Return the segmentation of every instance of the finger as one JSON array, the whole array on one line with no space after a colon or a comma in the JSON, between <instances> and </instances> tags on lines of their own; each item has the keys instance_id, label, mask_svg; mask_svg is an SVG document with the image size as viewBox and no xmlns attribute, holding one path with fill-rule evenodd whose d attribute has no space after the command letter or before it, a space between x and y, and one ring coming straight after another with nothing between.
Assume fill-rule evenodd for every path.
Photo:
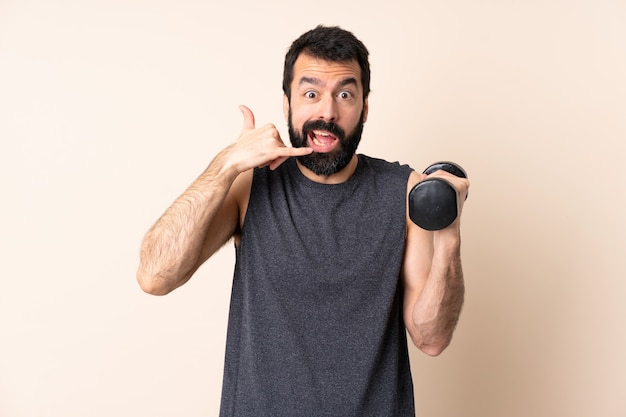
<instances>
[{"instance_id":1,"label":"finger","mask_svg":"<svg viewBox=\"0 0 626 417\"><path fill-rule=\"evenodd\" d=\"M288 154L279 157L275 159L269 164L269 169L273 170L277 169L280 165L288 159L293 156L303 156L312 153L312 148L304 147L302 148L284 148L287 150Z\"/></svg>"},{"instance_id":2,"label":"finger","mask_svg":"<svg viewBox=\"0 0 626 417\"><path fill-rule=\"evenodd\" d=\"M244 129L254 129L255 127L255 120L253 112L247 107L243 105L240 105L239 108L244 117L243 126Z\"/></svg>"},{"instance_id":3,"label":"finger","mask_svg":"<svg viewBox=\"0 0 626 417\"><path fill-rule=\"evenodd\" d=\"M280 157L272 161L269 165L270 170L274 170L276 169L284 162L288 159L289 159L289 156L282 156L284 157Z\"/></svg>"}]
</instances>

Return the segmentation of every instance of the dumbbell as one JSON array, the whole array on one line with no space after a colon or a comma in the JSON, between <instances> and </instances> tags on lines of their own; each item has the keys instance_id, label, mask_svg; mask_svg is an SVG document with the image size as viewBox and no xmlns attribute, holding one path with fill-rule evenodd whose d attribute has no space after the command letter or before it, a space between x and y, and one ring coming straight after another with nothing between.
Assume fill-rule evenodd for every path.
<instances>
[{"instance_id":1,"label":"dumbbell","mask_svg":"<svg viewBox=\"0 0 626 417\"><path fill-rule=\"evenodd\" d=\"M458 215L458 195L456 190L450 182L442 178L436 177L425 179L414 186L409 194L409 216L412 221L420 227L426 230L433 231L443 229L452 224ZM458 165L451 162L438 162L429 166L423 173L428 175L438 170L444 170L458 177L467 178L466 172Z\"/></svg>"}]
</instances>

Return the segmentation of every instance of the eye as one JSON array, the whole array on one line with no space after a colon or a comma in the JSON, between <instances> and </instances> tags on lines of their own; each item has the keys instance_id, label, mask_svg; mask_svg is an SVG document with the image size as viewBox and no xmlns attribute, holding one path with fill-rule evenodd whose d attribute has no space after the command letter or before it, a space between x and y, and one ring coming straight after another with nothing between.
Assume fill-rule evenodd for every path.
<instances>
[{"instance_id":1,"label":"eye","mask_svg":"<svg viewBox=\"0 0 626 417\"><path fill-rule=\"evenodd\" d=\"M341 91L338 95L339 98L343 100L348 100L352 98L353 96L351 92L347 91Z\"/></svg>"},{"instance_id":2,"label":"eye","mask_svg":"<svg viewBox=\"0 0 626 417\"><path fill-rule=\"evenodd\" d=\"M315 99L317 97L317 93L314 91L308 90L310 91L306 91L304 95L306 99Z\"/></svg>"}]
</instances>

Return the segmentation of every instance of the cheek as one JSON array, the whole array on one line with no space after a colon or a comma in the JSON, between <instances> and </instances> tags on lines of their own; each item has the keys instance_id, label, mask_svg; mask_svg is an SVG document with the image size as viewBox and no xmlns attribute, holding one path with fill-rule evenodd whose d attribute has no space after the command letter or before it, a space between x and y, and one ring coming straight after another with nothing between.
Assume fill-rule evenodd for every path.
<instances>
[{"instance_id":1,"label":"cheek","mask_svg":"<svg viewBox=\"0 0 626 417\"><path fill-rule=\"evenodd\" d=\"M309 121L310 119L310 115L306 114L305 112L299 111L294 111L296 112L292 112L292 124L297 130L301 130L301 129L305 122Z\"/></svg>"},{"instance_id":2,"label":"cheek","mask_svg":"<svg viewBox=\"0 0 626 417\"><path fill-rule=\"evenodd\" d=\"M359 124L361 116L361 110L360 108L358 112L350 112L350 114L346 115L345 119L346 126L343 128L347 131L345 132L350 132L354 130L355 127Z\"/></svg>"}]
</instances>

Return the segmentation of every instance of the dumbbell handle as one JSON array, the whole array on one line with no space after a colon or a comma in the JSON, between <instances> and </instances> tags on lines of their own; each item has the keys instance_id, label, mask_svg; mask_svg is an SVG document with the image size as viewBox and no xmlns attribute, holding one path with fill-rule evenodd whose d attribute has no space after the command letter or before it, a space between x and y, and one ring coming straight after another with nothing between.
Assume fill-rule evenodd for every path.
<instances>
[{"instance_id":1,"label":"dumbbell handle","mask_svg":"<svg viewBox=\"0 0 626 417\"><path fill-rule=\"evenodd\" d=\"M409 194L409 216L412 221L423 229L432 231L444 229L454 222L458 214L458 193L452 184L443 178L436 177L432 178L428 178L415 185ZM444 170L458 177L467 178L466 172L457 164L450 162L438 162L425 169L423 173L428 175L438 170Z\"/></svg>"}]
</instances>

